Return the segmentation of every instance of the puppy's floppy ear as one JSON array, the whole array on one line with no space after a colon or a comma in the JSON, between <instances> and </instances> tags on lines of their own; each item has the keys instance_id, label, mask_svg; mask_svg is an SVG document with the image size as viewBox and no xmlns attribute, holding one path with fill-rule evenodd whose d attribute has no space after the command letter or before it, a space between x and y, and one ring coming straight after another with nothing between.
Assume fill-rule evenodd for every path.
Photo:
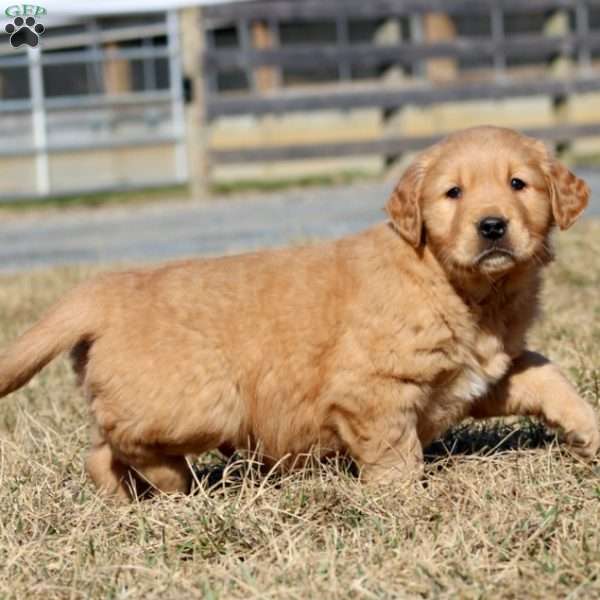
<instances>
[{"instance_id":1,"label":"puppy's floppy ear","mask_svg":"<svg viewBox=\"0 0 600 600\"><path fill-rule=\"evenodd\" d=\"M421 200L422 186L426 170L424 156L419 156L407 169L392 193L385 208L394 226L404 239L416 248L421 245L423 234L423 226L421 208Z\"/></svg>"},{"instance_id":2,"label":"puppy's floppy ear","mask_svg":"<svg viewBox=\"0 0 600 600\"><path fill-rule=\"evenodd\" d=\"M564 165L556 159L550 159L549 170L549 179L552 208L552 212L554 220L562 230L569 228L577 219L587 206L590 194L590 190L586 182L575 175Z\"/></svg>"}]
</instances>

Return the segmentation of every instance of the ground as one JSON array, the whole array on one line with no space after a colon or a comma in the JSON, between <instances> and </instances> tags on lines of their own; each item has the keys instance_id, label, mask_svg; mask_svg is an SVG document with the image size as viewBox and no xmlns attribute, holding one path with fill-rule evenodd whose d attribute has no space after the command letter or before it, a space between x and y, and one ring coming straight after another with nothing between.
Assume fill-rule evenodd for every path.
<instances>
[{"instance_id":1,"label":"ground","mask_svg":"<svg viewBox=\"0 0 600 600\"><path fill-rule=\"evenodd\" d=\"M206 201L185 201L178 195L164 195L134 196L133 200L115 206L109 198L109 204L96 207L75 206L71 208L39 206L16 211L14 207L0 207L0 272L16 272L24 269L73 264L103 264L119 262L151 262L203 254L219 254L327 237L336 237L357 231L383 219L382 209L394 185L394 181L381 182L372 181L346 185L286 189L267 193L239 193L229 198ZM600 217L600 171L577 171L590 185L594 193L585 215Z\"/></svg>"},{"instance_id":2,"label":"ground","mask_svg":"<svg viewBox=\"0 0 600 600\"><path fill-rule=\"evenodd\" d=\"M200 488L194 496L158 499L119 507L98 497L82 470L86 441L86 405L77 393L66 360L56 361L25 388L0 402L0 599L47 598L204 598L209 599L292 598L300 600L323 598L600 598L600 460L586 465L570 455L551 433L530 422L466 424L430 448L425 480L412 488L365 489L343 464L320 465L291 476L261 475L249 464L227 466L216 456L204 457L196 469ZM558 258L549 271L543 296L545 315L531 335L531 347L542 351L561 364L587 400L598 408L600 389L600 220L589 220L557 236ZM55 269L0 277L0 342L2 346L27 326L65 289L92 272L92 267Z\"/></svg>"}]
</instances>

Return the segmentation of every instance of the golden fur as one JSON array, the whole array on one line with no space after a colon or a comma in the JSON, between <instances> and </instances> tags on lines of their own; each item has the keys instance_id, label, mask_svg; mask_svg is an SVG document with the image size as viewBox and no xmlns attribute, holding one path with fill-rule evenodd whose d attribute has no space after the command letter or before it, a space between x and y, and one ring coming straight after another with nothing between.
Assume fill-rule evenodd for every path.
<instances>
[{"instance_id":1,"label":"golden fur","mask_svg":"<svg viewBox=\"0 0 600 600\"><path fill-rule=\"evenodd\" d=\"M386 206L391 221L339 240L306 247L260 252L225 258L176 262L153 269L107 274L86 282L71 292L0 357L0 395L5 395L21 386L57 354L69 349L95 423L86 470L101 490L127 499L130 495L128 481L145 479L163 491L188 491L191 479L184 456L212 450L259 449L266 461L289 460L317 448L321 454L344 452L356 459L365 480L385 481L415 476L422 468L422 447L464 418L514 414L535 415L564 430L568 441L583 457L593 456L600 442L595 415L557 368L541 356L526 350L525 335L535 316L541 267L551 259L549 235L554 225L568 228L585 208L589 193L587 186L551 157L541 143L504 128L482 127L456 133L421 154L407 170ZM488 216L504 218L508 223L505 238L491 242L480 235L477 224ZM514 177L526 182L523 190L512 189ZM460 188L460 198L447 197L451 188Z\"/></svg>"}]
</instances>

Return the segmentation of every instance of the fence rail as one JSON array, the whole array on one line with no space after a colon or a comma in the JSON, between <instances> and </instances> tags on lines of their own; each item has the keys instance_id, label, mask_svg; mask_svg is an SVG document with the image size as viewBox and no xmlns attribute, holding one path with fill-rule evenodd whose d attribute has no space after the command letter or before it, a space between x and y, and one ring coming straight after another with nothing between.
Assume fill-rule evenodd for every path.
<instances>
[{"instance_id":1,"label":"fence rail","mask_svg":"<svg viewBox=\"0 0 600 600\"><path fill-rule=\"evenodd\" d=\"M291 0L287 1L260 1L236 4L227 4L208 6L204 9L208 26L241 19L252 20L270 18L282 21L302 20L307 21L352 17L357 18L386 18L434 12L452 15L461 14L485 14L497 9L507 12L527 13L560 9L573 9L577 0L398 0L303 0ZM592 7L600 6L600 0L585 0L585 5Z\"/></svg>"},{"instance_id":2,"label":"fence rail","mask_svg":"<svg viewBox=\"0 0 600 600\"><path fill-rule=\"evenodd\" d=\"M252 148L232 150L215 150L212 155L219 163L230 164L268 161L325 158L333 156L342 157L373 154L388 155L394 155L421 150L441 139L443 134L433 135L409 136L388 138L370 141L285 146ZM600 123L583 125L565 125L548 128L526 128L521 130L524 134L543 139L549 142L561 143L578 137L593 136L600 136Z\"/></svg>"},{"instance_id":3,"label":"fence rail","mask_svg":"<svg viewBox=\"0 0 600 600\"><path fill-rule=\"evenodd\" d=\"M436 86L426 84L421 87L399 89L363 90L330 90L326 93L297 92L272 96L249 95L248 97L211 99L207 107L209 117L214 118L225 115L252 114L256 115L281 114L290 112L337 109L344 110L367 108L393 109L408 105L424 106L444 102L502 99L542 95L561 97L579 93L586 93L600 90L600 78L591 77L571 80L552 79L541 81L484 82L471 84Z\"/></svg>"},{"instance_id":4,"label":"fence rail","mask_svg":"<svg viewBox=\"0 0 600 600\"><path fill-rule=\"evenodd\" d=\"M573 34L555 38L529 34L515 35L503 41L499 42L486 38L458 39L452 42L430 43L404 43L392 45L378 46L371 44L357 44L350 46L318 45L258 50L253 48L242 54L236 49L210 49L205 52L204 61L205 69L215 69L254 68L264 66L293 67L337 66L342 62L355 66L377 66L383 63L393 62L405 66L411 65L418 60L434 58L467 58L475 55L492 58L500 53L507 57L534 58L544 59L556 54L574 54L584 47L588 50L600 50L600 32L584 35Z\"/></svg>"},{"instance_id":5,"label":"fence rail","mask_svg":"<svg viewBox=\"0 0 600 600\"><path fill-rule=\"evenodd\" d=\"M100 30L96 28L92 28L88 31L77 33L70 33L62 35L52 34L52 30L47 31L50 35L44 38L43 47L46 50L59 50L97 44L102 44L120 42L163 36L168 34L168 29L165 23L158 23L149 25L122 26L104 30ZM0 56L13 54L14 50L7 44L0 47Z\"/></svg>"}]
</instances>

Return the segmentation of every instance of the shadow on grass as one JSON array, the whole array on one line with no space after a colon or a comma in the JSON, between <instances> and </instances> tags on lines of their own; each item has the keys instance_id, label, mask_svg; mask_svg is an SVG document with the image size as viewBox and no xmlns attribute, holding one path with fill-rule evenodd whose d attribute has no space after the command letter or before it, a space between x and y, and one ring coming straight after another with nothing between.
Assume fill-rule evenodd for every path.
<instances>
[{"instance_id":1,"label":"shadow on grass","mask_svg":"<svg viewBox=\"0 0 600 600\"><path fill-rule=\"evenodd\" d=\"M492 422L466 423L449 430L442 438L433 442L424 451L426 463L434 463L442 459L464 456L490 456L512 451L533 449L546 447L556 441L556 434L545 428L543 424L526 420L516 423Z\"/></svg>"},{"instance_id":2,"label":"shadow on grass","mask_svg":"<svg viewBox=\"0 0 600 600\"><path fill-rule=\"evenodd\" d=\"M435 441L424 450L425 463L433 466L444 463L449 459L470 456L492 456L513 451L545 448L556 441L556 435L545 428L541 423L525 420L516 423L494 422L471 422L460 425L448 431L443 438ZM207 490L239 485L243 482L252 481L256 483L262 482L269 471L254 461L244 459L241 455L234 454L228 461L194 467L194 477L198 485ZM357 477L359 473L357 465L349 458L339 457L332 459L325 459L322 463L350 476ZM268 475L273 485L278 485L284 475L276 471Z\"/></svg>"}]
</instances>

